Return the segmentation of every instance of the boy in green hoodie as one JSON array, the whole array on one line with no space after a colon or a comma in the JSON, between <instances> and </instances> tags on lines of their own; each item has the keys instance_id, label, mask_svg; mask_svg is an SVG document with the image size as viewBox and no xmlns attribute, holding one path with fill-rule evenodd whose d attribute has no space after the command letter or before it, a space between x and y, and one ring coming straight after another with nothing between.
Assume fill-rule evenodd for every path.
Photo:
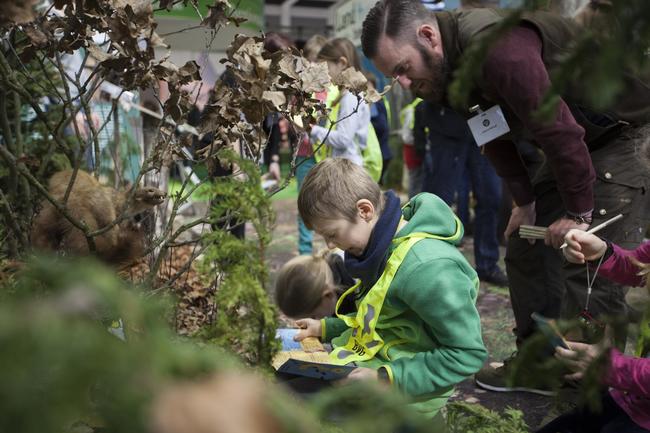
<instances>
[{"instance_id":1,"label":"boy in green hoodie","mask_svg":"<svg viewBox=\"0 0 650 433\"><path fill-rule=\"evenodd\" d=\"M348 273L361 281L340 298L338 304L357 290L357 313L319 320L304 319L297 322L302 329L295 339L315 336L332 344L331 362L341 364L355 362L358 367L348 376L348 380L385 380L408 395L419 412L434 418L452 393L454 386L481 368L487 353L482 341L479 315L475 305L479 284L476 273L456 247L463 235L462 225L445 202L434 195L425 193L417 195L402 210L397 196L391 191L382 194L378 186L362 168L343 158L325 159L316 165L306 177L298 198L299 212L306 226L323 236L329 248L338 247L345 251L345 265Z\"/></svg>"}]
</instances>

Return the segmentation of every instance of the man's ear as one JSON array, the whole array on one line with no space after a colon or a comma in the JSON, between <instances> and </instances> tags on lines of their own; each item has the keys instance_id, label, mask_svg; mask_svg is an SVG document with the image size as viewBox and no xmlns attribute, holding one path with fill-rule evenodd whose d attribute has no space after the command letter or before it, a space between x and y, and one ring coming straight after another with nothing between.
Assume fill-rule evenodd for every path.
<instances>
[{"instance_id":1,"label":"man's ear","mask_svg":"<svg viewBox=\"0 0 650 433\"><path fill-rule=\"evenodd\" d=\"M418 42L424 45L429 47L434 48L439 45L440 41L438 32L436 27L430 24L424 23L419 26L417 30L417 38Z\"/></svg>"},{"instance_id":2,"label":"man's ear","mask_svg":"<svg viewBox=\"0 0 650 433\"><path fill-rule=\"evenodd\" d=\"M357 201L358 216L359 214L360 218L367 222L371 220L375 215L375 209L373 204L367 199L361 199Z\"/></svg>"}]
</instances>

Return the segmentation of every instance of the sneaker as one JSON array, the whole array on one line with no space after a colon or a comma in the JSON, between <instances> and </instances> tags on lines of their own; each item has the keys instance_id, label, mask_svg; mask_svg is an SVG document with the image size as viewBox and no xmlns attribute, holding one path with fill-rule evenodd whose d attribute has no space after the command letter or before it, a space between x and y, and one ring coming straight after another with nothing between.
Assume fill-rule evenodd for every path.
<instances>
[{"instance_id":1,"label":"sneaker","mask_svg":"<svg viewBox=\"0 0 650 433\"><path fill-rule=\"evenodd\" d=\"M508 279L506 275L500 268L496 267L495 270L489 273L479 273L478 275L480 280L484 282L503 287L509 287Z\"/></svg>"},{"instance_id":2,"label":"sneaker","mask_svg":"<svg viewBox=\"0 0 650 433\"><path fill-rule=\"evenodd\" d=\"M557 393L550 388L545 386L538 386L515 384L508 380L513 374L513 370L512 365L517 353L517 351L502 363L491 363L490 365L483 367L480 371L475 374L475 383L480 387L487 390L497 392L527 392L545 396L553 396Z\"/></svg>"}]
</instances>

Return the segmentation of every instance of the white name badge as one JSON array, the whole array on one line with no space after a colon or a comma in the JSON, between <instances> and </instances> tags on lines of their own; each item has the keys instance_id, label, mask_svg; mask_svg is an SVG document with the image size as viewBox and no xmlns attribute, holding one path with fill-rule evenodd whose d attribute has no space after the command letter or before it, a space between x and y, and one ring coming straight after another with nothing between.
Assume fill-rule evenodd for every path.
<instances>
[{"instance_id":1,"label":"white name badge","mask_svg":"<svg viewBox=\"0 0 650 433\"><path fill-rule=\"evenodd\" d=\"M509 127L501 109L498 105L496 105L485 111L479 111L479 114L467 120L471 132L478 146L482 146L487 143L499 137L504 135L510 131Z\"/></svg>"}]
</instances>

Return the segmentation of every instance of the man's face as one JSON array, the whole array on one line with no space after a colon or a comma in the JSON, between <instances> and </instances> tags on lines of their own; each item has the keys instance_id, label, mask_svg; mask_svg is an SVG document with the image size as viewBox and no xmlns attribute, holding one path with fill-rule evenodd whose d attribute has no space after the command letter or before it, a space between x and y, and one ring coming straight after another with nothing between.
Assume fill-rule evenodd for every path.
<instances>
[{"instance_id":1,"label":"man's face","mask_svg":"<svg viewBox=\"0 0 650 433\"><path fill-rule=\"evenodd\" d=\"M344 251L355 256L361 256L365 250L369 240L374 224L374 220L369 221L358 215L355 221L353 222L343 218L322 220L314 223L314 231L319 234L324 238L328 248L339 248Z\"/></svg>"},{"instance_id":2,"label":"man's face","mask_svg":"<svg viewBox=\"0 0 650 433\"><path fill-rule=\"evenodd\" d=\"M414 95L426 100L440 103L445 95L448 79L448 69L442 53L441 45L437 44L426 37L419 36L413 41L392 39L384 35L378 41L378 53L372 60L379 70L386 76L395 78L403 88L410 89Z\"/></svg>"}]
</instances>

